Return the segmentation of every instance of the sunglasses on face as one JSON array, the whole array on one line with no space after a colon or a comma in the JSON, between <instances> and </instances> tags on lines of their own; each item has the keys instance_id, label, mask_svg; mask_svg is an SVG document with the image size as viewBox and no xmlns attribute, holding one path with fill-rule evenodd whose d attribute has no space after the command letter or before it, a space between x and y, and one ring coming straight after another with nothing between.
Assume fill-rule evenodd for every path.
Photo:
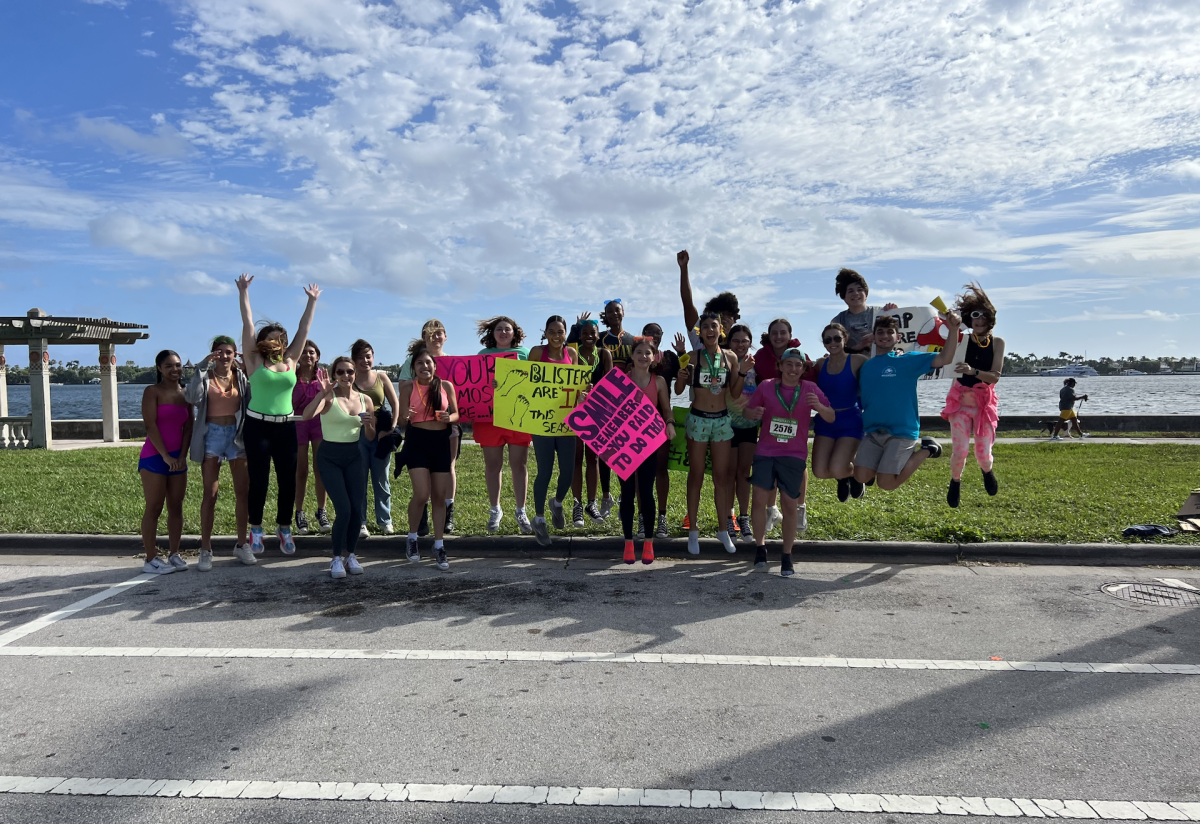
<instances>
[{"instance_id":1,"label":"sunglasses on face","mask_svg":"<svg viewBox=\"0 0 1200 824\"><path fill-rule=\"evenodd\" d=\"M824 344L828 345L834 343L839 343L843 342L843 338L839 336L837 337L826 337L822 339Z\"/></svg>"},{"instance_id":2,"label":"sunglasses on face","mask_svg":"<svg viewBox=\"0 0 1200 824\"><path fill-rule=\"evenodd\" d=\"M354 370L344 369L339 369L335 371L335 375L340 376L351 376L355 375Z\"/></svg>"},{"instance_id":3,"label":"sunglasses on face","mask_svg":"<svg viewBox=\"0 0 1200 824\"><path fill-rule=\"evenodd\" d=\"M968 314L971 319L984 318L990 318L989 314L981 310L974 310Z\"/></svg>"}]
</instances>

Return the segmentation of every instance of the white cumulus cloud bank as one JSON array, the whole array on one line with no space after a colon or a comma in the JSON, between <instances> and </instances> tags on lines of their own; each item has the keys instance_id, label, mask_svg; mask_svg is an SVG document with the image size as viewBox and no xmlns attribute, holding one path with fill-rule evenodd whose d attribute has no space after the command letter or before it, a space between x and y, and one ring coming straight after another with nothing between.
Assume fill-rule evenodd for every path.
<instances>
[{"instance_id":1,"label":"white cumulus cloud bank","mask_svg":"<svg viewBox=\"0 0 1200 824\"><path fill-rule=\"evenodd\" d=\"M87 222L92 243L99 247L118 247L138 255L167 259L219 253L222 247L216 241L189 233L177 224L170 222L151 224L127 212L112 212Z\"/></svg>"}]
</instances>

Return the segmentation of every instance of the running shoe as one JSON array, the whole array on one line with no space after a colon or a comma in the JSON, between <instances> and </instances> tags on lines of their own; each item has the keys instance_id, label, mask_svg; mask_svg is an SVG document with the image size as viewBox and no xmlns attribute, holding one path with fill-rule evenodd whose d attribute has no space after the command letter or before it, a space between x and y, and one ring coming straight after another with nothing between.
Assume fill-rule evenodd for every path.
<instances>
[{"instance_id":1,"label":"running shoe","mask_svg":"<svg viewBox=\"0 0 1200 824\"><path fill-rule=\"evenodd\" d=\"M921 448L930 451L930 458L937 458L941 456L942 452L942 447L934 438L926 436L926 437L921 438Z\"/></svg>"},{"instance_id":2,"label":"running shoe","mask_svg":"<svg viewBox=\"0 0 1200 824\"><path fill-rule=\"evenodd\" d=\"M599 509L595 500L592 500L584 507L584 511L592 520L597 522L603 520Z\"/></svg>"},{"instance_id":3,"label":"running shoe","mask_svg":"<svg viewBox=\"0 0 1200 824\"><path fill-rule=\"evenodd\" d=\"M688 540L688 552L693 555L700 555L699 534L697 530L690 530Z\"/></svg>"},{"instance_id":4,"label":"running shoe","mask_svg":"<svg viewBox=\"0 0 1200 824\"><path fill-rule=\"evenodd\" d=\"M771 506L767 508L767 515L764 534L769 534L778 526L782 523L782 514L778 506Z\"/></svg>"},{"instance_id":5,"label":"running shoe","mask_svg":"<svg viewBox=\"0 0 1200 824\"><path fill-rule=\"evenodd\" d=\"M578 500L576 500L573 507L572 522L573 528L581 528L585 526L584 515L584 505Z\"/></svg>"},{"instance_id":6,"label":"running shoe","mask_svg":"<svg viewBox=\"0 0 1200 824\"><path fill-rule=\"evenodd\" d=\"M544 518L535 518L532 525L533 531L537 541L541 546L551 546L552 540L549 534L546 522Z\"/></svg>"},{"instance_id":7,"label":"running shoe","mask_svg":"<svg viewBox=\"0 0 1200 824\"><path fill-rule=\"evenodd\" d=\"M642 556L641 560L644 565L652 564L655 558L652 542L648 541L643 544Z\"/></svg>"},{"instance_id":8,"label":"running shoe","mask_svg":"<svg viewBox=\"0 0 1200 824\"><path fill-rule=\"evenodd\" d=\"M515 518L517 522L518 528L521 534L528 535L534 532L532 525L525 510L521 509L516 512Z\"/></svg>"},{"instance_id":9,"label":"running shoe","mask_svg":"<svg viewBox=\"0 0 1200 824\"><path fill-rule=\"evenodd\" d=\"M345 560L344 565L347 571L351 575L359 575L363 574L364 570L354 553L350 553Z\"/></svg>"},{"instance_id":10,"label":"running shoe","mask_svg":"<svg viewBox=\"0 0 1200 824\"><path fill-rule=\"evenodd\" d=\"M690 517L686 513L682 520L681 524L683 529L690 531L691 527L690 522Z\"/></svg>"},{"instance_id":11,"label":"running shoe","mask_svg":"<svg viewBox=\"0 0 1200 824\"><path fill-rule=\"evenodd\" d=\"M742 537L743 542L753 542L754 539L750 515L743 515L737 517L737 525Z\"/></svg>"},{"instance_id":12,"label":"running shoe","mask_svg":"<svg viewBox=\"0 0 1200 824\"><path fill-rule=\"evenodd\" d=\"M378 526L379 531L384 535L391 535L395 534L395 530L392 522L390 521Z\"/></svg>"},{"instance_id":13,"label":"running shoe","mask_svg":"<svg viewBox=\"0 0 1200 824\"><path fill-rule=\"evenodd\" d=\"M279 526L277 529L277 537L279 541L281 552L286 555L293 555L296 550L290 526Z\"/></svg>"},{"instance_id":14,"label":"running shoe","mask_svg":"<svg viewBox=\"0 0 1200 824\"><path fill-rule=\"evenodd\" d=\"M953 508L958 508L960 501L961 481L952 479L949 483L946 499L949 506Z\"/></svg>"},{"instance_id":15,"label":"running shoe","mask_svg":"<svg viewBox=\"0 0 1200 824\"><path fill-rule=\"evenodd\" d=\"M1053 441L1060 441L1063 439L1058 435L1054 435L1048 440Z\"/></svg>"},{"instance_id":16,"label":"running shoe","mask_svg":"<svg viewBox=\"0 0 1200 824\"><path fill-rule=\"evenodd\" d=\"M365 522L360 525L359 536L360 540L366 539L370 537L370 533L367 526Z\"/></svg>"},{"instance_id":17,"label":"running shoe","mask_svg":"<svg viewBox=\"0 0 1200 824\"><path fill-rule=\"evenodd\" d=\"M636 559L636 555L633 540L625 541L623 557L624 563L631 565L635 563Z\"/></svg>"},{"instance_id":18,"label":"running shoe","mask_svg":"<svg viewBox=\"0 0 1200 824\"><path fill-rule=\"evenodd\" d=\"M666 539L670 537L670 533L667 521L667 517L665 513L660 513L658 516L657 527L655 535L655 539Z\"/></svg>"},{"instance_id":19,"label":"running shoe","mask_svg":"<svg viewBox=\"0 0 1200 824\"><path fill-rule=\"evenodd\" d=\"M454 502L452 501L446 505L446 513L444 523L444 534L453 534L455 530L454 513Z\"/></svg>"},{"instance_id":20,"label":"running shoe","mask_svg":"<svg viewBox=\"0 0 1200 824\"><path fill-rule=\"evenodd\" d=\"M856 499L860 499L864 497L866 492L866 485L852 477L849 479L850 493L852 498Z\"/></svg>"},{"instance_id":21,"label":"running shoe","mask_svg":"<svg viewBox=\"0 0 1200 824\"><path fill-rule=\"evenodd\" d=\"M838 501L844 503L849 499L851 492L851 478L839 478L837 481L837 497Z\"/></svg>"},{"instance_id":22,"label":"running shoe","mask_svg":"<svg viewBox=\"0 0 1200 824\"><path fill-rule=\"evenodd\" d=\"M169 574L176 571L174 567L168 563L164 562L158 555L143 564L142 573L157 574Z\"/></svg>"},{"instance_id":23,"label":"running shoe","mask_svg":"<svg viewBox=\"0 0 1200 824\"><path fill-rule=\"evenodd\" d=\"M989 496L995 496L998 492L998 482L993 470L983 473L984 486L986 491Z\"/></svg>"},{"instance_id":24,"label":"running shoe","mask_svg":"<svg viewBox=\"0 0 1200 824\"><path fill-rule=\"evenodd\" d=\"M309 534L309 523L306 514L301 510L296 510L295 517L295 532L299 535L305 535Z\"/></svg>"},{"instance_id":25,"label":"running shoe","mask_svg":"<svg viewBox=\"0 0 1200 824\"><path fill-rule=\"evenodd\" d=\"M875 483L875 479L874 475L871 479L865 482L865 486L869 487L874 485Z\"/></svg>"},{"instance_id":26,"label":"running shoe","mask_svg":"<svg viewBox=\"0 0 1200 824\"><path fill-rule=\"evenodd\" d=\"M792 577L794 574L794 570L790 553L781 556L781 568L780 573L781 577Z\"/></svg>"},{"instance_id":27,"label":"running shoe","mask_svg":"<svg viewBox=\"0 0 1200 824\"><path fill-rule=\"evenodd\" d=\"M327 534L332 531L332 525L324 508L318 508L315 513L315 517L319 526L319 531L322 533Z\"/></svg>"},{"instance_id":28,"label":"running shoe","mask_svg":"<svg viewBox=\"0 0 1200 824\"><path fill-rule=\"evenodd\" d=\"M234 555L243 565L256 565L257 561L250 544L237 544L234 549Z\"/></svg>"},{"instance_id":29,"label":"running shoe","mask_svg":"<svg viewBox=\"0 0 1200 824\"><path fill-rule=\"evenodd\" d=\"M197 565L197 569L200 571L211 571L212 567L212 551L201 550L199 554L199 559Z\"/></svg>"},{"instance_id":30,"label":"running shoe","mask_svg":"<svg viewBox=\"0 0 1200 824\"><path fill-rule=\"evenodd\" d=\"M413 538L408 538L406 546L406 556L409 561L415 563L419 562L421 559L418 540Z\"/></svg>"},{"instance_id":31,"label":"running shoe","mask_svg":"<svg viewBox=\"0 0 1200 824\"><path fill-rule=\"evenodd\" d=\"M503 514L501 506L492 506L489 511L489 516L486 527L488 534L494 534L499 530Z\"/></svg>"},{"instance_id":32,"label":"running shoe","mask_svg":"<svg viewBox=\"0 0 1200 824\"><path fill-rule=\"evenodd\" d=\"M347 574L342 557L340 556L334 556L331 562L330 569L331 578L336 579L346 578Z\"/></svg>"},{"instance_id":33,"label":"running shoe","mask_svg":"<svg viewBox=\"0 0 1200 824\"><path fill-rule=\"evenodd\" d=\"M438 570L445 571L449 569L449 564L446 551L443 546L436 549L436 563Z\"/></svg>"},{"instance_id":34,"label":"running shoe","mask_svg":"<svg viewBox=\"0 0 1200 824\"><path fill-rule=\"evenodd\" d=\"M805 504L799 504L797 515L797 534L806 532L808 525L806 506Z\"/></svg>"},{"instance_id":35,"label":"running shoe","mask_svg":"<svg viewBox=\"0 0 1200 824\"><path fill-rule=\"evenodd\" d=\"M639 513L638 519L638 523L637 527L636 538L640 540L645 538L645 524L643 516Z\"/></svg>"},{"instance_id":36,"label":"running shoe","mask_svg":"<svg viewBox=\"0 0 1200 824\"><path fill-rule=\"evenodd\" d=\"M429 507L427 503L423 509L423 510L421 519L418 526L417 533L419 537L424 537L428 535L430 530L429 525Z\"/></svg>"},{"instance_id":37,"label":"running shoe","mask_svg":"<svg viewBox=\"0 0 1200 824\"><path fill-rule=\"evenodd\" d=\"M761 546L757 548L754 566L755 570L762 571L766 571L768 567L768 558L765 546Z\"/></svg>"},{"instance_id":38,"label":"running shoe","mask_svg":"<svg viewBox=\"0 0 1200 824\"><path fill-rule=\"evenodd\" d=\"M1081 438L1089 438L1091 437L1091 433L1081 433Z\"/></svg>"},{"instance_id":39,"label":"running shoe","mask_svg":"<svg viewBox=\"0 0 1200 824\"><path fill-rule=\"evenodd\" d=\"M551 498L550 504L551 508L552 520L555 529L560 530L565 529L565 515L563 505L561 502Z\"/></svg>"},{"instance_id":40,"label":"running shoe","mask_svg":"<svg viewBox=\"0 0 1200 824\"><path fill-rule=\"evenodd\" d=\"M188 563L182 558L178 552L174 552L169 555L168 559L168 563L178 571L183 571L188 569Z\"/></svg>"},{"instance_id":41,"label":"running shoe","mask_svg":"<svg viewBox=\"0 0 1200 824\"><path fill-rule=\"evenodd\" d=\"M250 534L250 549L254 555L262 554L265 550L263 541L264 535L264 531L261 526L255 527L251 526L249 530Z\"/></svg>"},{"instance_id":42,"label":"running shoe","mask_svg":"<svg viewBox=\"0 0 1200 824\"><path fill-rule=\"evenodd\" d=\"M733 543L728 532L726 531L717 531L717 537L727 552L731 554L736 553L736 547Z\"/></svg>"},{"instance_id":43,"label":"running shoe","mask_svg":"<svg viewBox=\"0 0 1200 824\"><path fill-rule=\"evenodd\" d=\"M607 495L602 498L600 509L600 516L601 520L606 520L609 516L614 506L614 501L611 496Z\"/></svg>"}]
</instances>

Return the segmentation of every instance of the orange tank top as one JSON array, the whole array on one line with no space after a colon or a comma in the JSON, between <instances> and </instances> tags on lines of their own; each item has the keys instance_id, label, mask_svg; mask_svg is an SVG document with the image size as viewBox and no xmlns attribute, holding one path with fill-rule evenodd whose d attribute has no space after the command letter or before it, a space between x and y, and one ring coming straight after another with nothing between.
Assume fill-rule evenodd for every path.
<instances>
[{"instance_id":1,"label":"orange tank top","mask_svg":"<svg viewBox=\"0 0 1200 824\"><path fill-rule=\"evenodd\" d=\"M429 387L423 387L414 379L412 392L410 399L410 423L429 422L437 422L436 413L428 411L427 402ZM441 402L439 411L446 411L448 407L448 398L444 382L439 381L440 387L440 398Z\"/></svg>"},{"instance_id":2,"label":"orange tank top","mask_svg":"<svg viewBox=\"0 0 1200 824\"><path fill-rule=\"evenodd\" d=\"M227 392L221 387L215 374L210 376L207 403L206 416L212 418L232 416L236 415L240 407L240 399L236 377L232 372L229 378L230 384Z\"/></svg>"}]
</instances>

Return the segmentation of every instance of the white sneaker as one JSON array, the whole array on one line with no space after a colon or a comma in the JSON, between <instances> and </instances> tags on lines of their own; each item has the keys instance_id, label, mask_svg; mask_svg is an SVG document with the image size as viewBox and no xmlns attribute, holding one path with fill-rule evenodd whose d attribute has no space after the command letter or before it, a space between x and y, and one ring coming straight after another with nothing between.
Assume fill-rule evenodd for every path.
<instances>
[{"instance_id":1,"label":"white sneaker","mask_svg":"<svg viewBox=\"0 0 1200 824\"><path fill-rule=\"evenodd\" d=\"M767 510L767 516L765 528L765 533L769 533L782 523L782 514L778 506L770 506Z\"/></svg>"},{"instance_id":2,"label":"white sneaker","mask_svg":"<svg viewBox=\"0 0 1200 824\"><path fill-rule=\"evenodd\" d=\"M250 545L235 545L234 551L234 555L242 564L249 565L256 565L257 561L255 555L252 550Z\"/></svg>"},{"instance_id":3,"label":"white sneaker","mask_svg":"<svg viewBox=\"0 0 1200 824\"><path fill-rule=\"evenodd\" d=\"M392 523L388 522L380 527L380 531L385 535L391 535L395 533L394 527Z\"/></svg>"},{"instance_id":4,"label":"white sneaker","mask_svg":"<svg viewBox=\"0 0 1200 824\"><path fill-rule=\"evenodd\" d=\"M808 525L806 507L805 503L798 506L797 519L797 534L806 532Z\"/></svg>"},{"instance_id":5,"label":"white sneaker","mask_svg":"<svg viewBox=\"0 0 1200 824\"><path fill-rule=\"evenodd\" d=\"M1060 441L1063 439L1058 435L1054 435L1049 439L1052 441Z\"/></svg>"},{"instance_id":6,"label":"white sneaker","mask_svg":"<svg viewBox=\"0 0 1200 824\"><path fill-rule=\"evenodd\" d=\"M143 573L156 574L169 574L174 572L175 568L168 563L164 562L159 556L155 556L152 560L145 562L142 569Z\"/></svg>"},{"instance_id":7,"label":"white sneaker","mask_svg":"<svg viewBox=\"0 0 1200 824\"><path fill-rule=\"evenodd\" d=\"M523 510L518 510L515 516L520 533L526 535L532 534L534 530L526 512Z\"/></svg>"},{"instance_id":8,"label":"white sneaker","mask_svg":"<svg viewBox=\"0 0 1200 824\"><path fill-rule=\"evenodd\" d=\"M201 550L199 554L199 559L197 565L197 569L200 571L211 571L212 567L212 551Z\"/></svg>"},{"instance_id":9,"label":"white sneaker","mask_svg":"<svg viewBox=\"0 0 1200 824\"><path fill-rule=\"evenodd\" d=\"M693 555L700 555L699 536L698 529L689 531L688 544L688 552Z\"/></svg>"},{"instance_id":10,"label":"white sneaker","mask_svg":"<svg viewBox=\"0 0 1200 824\"><path fill-rule=\"evenodd\" d=\"M600 518L605 521L609 516L614 506L614 499L610 496L604 496L600 505Z\"/></svg>"},{"instance_id":11,"label":"white sneaker","mask_svg":"<svg viewBox=\"0 0 1200 824\"><path fill-rule=\"evenodd\" d=\"M354 575L361 575L365 571L353 552L345 560L344 565L349 574Z\"/></svg>"},{"instance_id":12,"label":"white sneaker","mask_svg":"<svg viewBox=\"0 0 1200 824\"><path fill-rule=\"evenodd\" d=\"M487 531L490 535L496 533L499 529L503 514L502 508L499 506L490 507L487 525Z\"/></svg>"},{"instance_id":13,"label":"white sneaker","mask_svg":"<svg viewBox=\"0 0 1200 824\"><path fill-rule=\"evenodd\" d=\"M365 523L360 526L359 535L359 539L366 539L370 537L369 531Z\"/></svg>"},{"instance_id":14,"label":"white sneaker","mask_svg":"<svg viewBox=\"0 0 1200 824\"><path fill-rule=\"evenodd\" d=\"M331 578L336 579L345 578L347 574L342 558L340 556L336 556L331 560L330 571Z\"/></svg>"},{"instance_id":15,"label":"white sneaker","mask_svg":"<svg viewBox=\"0 0 1200 824\"><path fill-rule=\"evenodd\" d=\"M732 554L736 553L736 547L727 531L717 531L717 537L720 541L728 553Z\"/></svg>"},{"instance_id":16,"label":"white sneaker","mask_svg":"<svg viewBox=\"0 0 1200 824\"><path fill-rule=\"evenodd\" d=\"M168 563L175 569L179 571L183 571L188 569L188 563L182 558L178 552L174 552L168 558Z\"/></svg>"}]
</instances>

